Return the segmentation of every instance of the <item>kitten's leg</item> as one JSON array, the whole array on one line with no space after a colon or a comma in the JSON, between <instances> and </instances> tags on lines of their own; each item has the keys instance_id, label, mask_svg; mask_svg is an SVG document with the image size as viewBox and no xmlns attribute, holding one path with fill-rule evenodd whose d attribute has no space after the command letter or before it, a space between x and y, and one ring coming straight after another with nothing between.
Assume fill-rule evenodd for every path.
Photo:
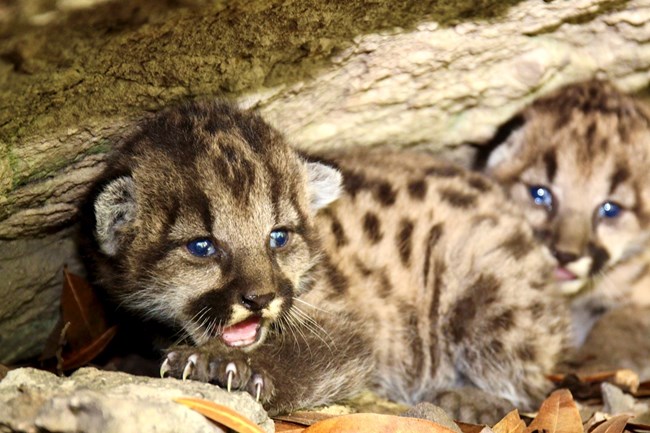
<instances>
[{"instance_id":1,"label":"kitten's leg","mask_svg":"<svg viewBox=\"0 0 650 433\"><path fill-rule=\"evenodd\" d=\"M342 327L338 324L329 335L314 333L310 329L295 327L289 335L283 335L273 332L262 345L249 352L227 347L218 341L199 347L184 346L171 349L163 363L162 371L174 377L190 379L213 383L223 388L234 390L245 390L262 402L270 413L288 412L303 407L311 407L331 402L354 394L367 384L372 367L372 359L368 343L356 332L354 327Z\"/></svg>"},{"instance_id":2,"label":"kitten's leg","mask_svg":"<svg viewBox=\"0 0 650 433\"><path fill-rule=\"evenodd\" d=\"M534 408L546 395L552 387L545 375L551 372L566 344L566 316L562 305L554 302L540 292L524 286L521 281L518 287L521 296L528 296L528 302L524 304L512 303L491 307L487 305L476 309L472 317L456 318L464 323L449 323L450 328L462 333L463 338L458 341L454 351L454 363L463 380L485 391L506 399L521 409L529 410ZM502 296L517 296L506 291Z\"/></svg>"}]
</instances>

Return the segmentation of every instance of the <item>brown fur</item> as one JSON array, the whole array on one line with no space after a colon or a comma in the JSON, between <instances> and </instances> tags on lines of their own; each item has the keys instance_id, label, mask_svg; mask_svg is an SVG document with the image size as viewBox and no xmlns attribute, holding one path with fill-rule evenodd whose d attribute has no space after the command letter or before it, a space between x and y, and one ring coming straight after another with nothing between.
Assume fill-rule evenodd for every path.
<instances>
[{"instance_id":1,"label":"brown fur","mask_svg":"<svg viewBox=\"0 0 650 433\"><path fill-rule=\"evenodd\" d=\"M533 234L499 190L486 179L419 153L363 150L334 152L315 156L299 156L261 118L220 103L195 103L163 112L150 121L115 154L89 202L85 225L98 283L111 297L133 312L150 316L186 334L189 344L171 349L163 368L171 375L227 385L229 368L237 368L230 385L259 395L273 413L320 404L350 395L368 385L389 398L412 403L432 399L442 390L465 385L475 386L527 408L544 396L548 385L543 374L551 369L564 343L563 308L548 294L551 259L534 241ZM244 348L227 346L221 339L224 328L253 316L260 317L267 334L256 343ZM197 238L211 238L218 252L211 257L195 257L188 252L187 242ZM269 249L269 233L277 227L289 229L291 240L283 249ZM251 300L274 299L257 309ZM343 174L343 192L339 192L338 170Z\"/></svg>"},{"instance_id":2,"label":"brown fur","mask_svg":"<svg viewBox=\"0 0 650 433\"><path fill-rule=\"evenodd\" d=\"M638 301L648 303L650 299L649 278L637 283L632 281L649 261L644 256L650 234L650 111L634 98L623 94L607 82L589 81L566 86L549 95L535 101L505 125L497 136L496 147L487 163L487 172L504 185L509 194L523 210L540 238L556 256L559 265L573 272L577 279L559 284L563 291L575 297L573 305L576 340L581 342L596 317L608 308L636 297ZM528 190L529 186L544 186L549 188L555 198L551 208L535 205ZM621 206L622 212L615 218L604 218L598 214L599 207L608 200Z\"/></svg>"}]
</instances>

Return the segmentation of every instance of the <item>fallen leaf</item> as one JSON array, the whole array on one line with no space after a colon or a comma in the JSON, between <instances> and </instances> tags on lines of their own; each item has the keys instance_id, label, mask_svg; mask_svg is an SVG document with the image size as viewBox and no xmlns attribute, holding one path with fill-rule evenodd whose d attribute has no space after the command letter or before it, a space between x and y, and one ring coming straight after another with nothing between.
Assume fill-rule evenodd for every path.
<instances>
[{"instance_id":1,"label":"fallen leaf","mask_svg":"<svg viewBox=\"0 0 650 433\"><path fill-rule=\"evenodd\" d=\"M63 355L63 360L62 369L65 371L74 369L88 364L100 354L104 351L110 341L113 339L117 332L117 326L113 326L107 329L106 329L104 333L97 337L86 346L80 348L67 355Z\"/></svg>"},{"instance_id":2,"label":"fallen leaf","mask_svg":"<svg viewBox=\"0 0 650 433\"><path fill-rule=\"evenodd\" d=\"M650 381L647 381L640 384L638 390L632 394L636 397L650 397Z\"/></svg>"},{"instance_id":3,"label":"fallen leaf","mask_svg":"<svg viewBox=\"0 0 650 433\"><path fill-rule=\"evenodd\" d=\"M607 420L601 424L591 431L591 433L622 433L625 429L627 422L631 415L620 415L611 418Z\"/></svg>"},{"instance_id":4,"label":"fallen leaf","mask_svg":"<svg viewBox=\"0 0 650 433\"><path fill-rule=\"evenodd\" d=\"M608 382L628 392L636 393L640 386L638 374L632 370L626 369L620 369L609 371L601 372L590 374L558 374L548 375L549 380L553 381L558 387L564 387L569 388L574 396L581 399L592 398L599 398L600 383Z\"/></svg>"},{"instance_id":5,"label":"fallen leaf","mask_svg":"<svg viewBox=\"0 0 650 433\"><path fill-rule=\"evenodd\" d=\"M302 433L306 428L304 425L278 420L274 420L275 430L276 433Z\"/></svg>"},{"instance_id":6,"label":"fallen leaf","mask_svg":"<svg viewBox=\"0 0 650 433\"><path fill-rule=\"evenodd\" d=\"M0 380L2 380L10 370L10 368L2 364L0 364Z\"/></svg>"},{"instance_id":7,"label":"fallen leaf","mask_svg":"<svg viewBox=\"0 0 650 433\"><path fill-rule=\"evenodd\" d=\"M70 272L64 267L64 282L60 300L61 308L61 319L52 332L42 356L41 361L57 356L57 369L65 371L74 369L87 364L104 351L117 332L117 327L108 325L103 306L93 289L85 279Z\"/></svg>"},{"instance_id":8,"label":"fallen leaf","mask_svg":"<svg viewBox=\"0 0 650 433\"><path fill-rule=\"evenodd\" d=\"M547 433L577 433L583 431L581 417L570 392L564 388L553 392L542 404L537 415L525 431L527 433L540 432L544 431Z\"/></svg>"},{"instance_id":9,"label":"fallen leaf","mask_svg":"<svg viewBox=\"0 0 650 433\"><path fill-rule=\"evenodd\" d=\"M455 422L462 432L463 433L479 433L483 432L484 428L486 427L485 425L481 425L461 422L459 421L455 421Z\"/></svg>"},{"instance_id":10,"label":"fallen leaf","mask_svg":"<svg viewBox=\"0 0 650 433\"><path fill-rule=\"evenodd\" d=\"M641 430L650 431L650 412L646 412L636 416L628 420L628 426L637 429Z\"/></svg>"},{"instance_id":11,"label":"fallen leaf","mask_svg":"<svg viewBox=\"0 0 650 433\"><path fill-rule=\"evenodd\" d=\"M518 410L515 409L509 413L491 429L496 433L524 433L526 428L525 422L521 419L519 415Z\"/></svg>"},{"instance_id":12,"label":"fallen leaf","mask_svg":"<svg viewBox=\"0 0 650 433\"><path fill-rule=\"evenodd\" d=\"M304 430L303 433L347 433L351 432L360 433L455 433L450 429L428 420L390 415L363 413L353 414L330 418L316 423Z\"/></svg>"},{"instance_id":13,"label":"fallen leaf","mask_svg":"<svg viewBox=\"0 0 650 433\"><path fill-rule=\"evenodd\" d=\"M207 418L228 428L233 430L238 433L265 433L260 427L244 416L228 407L214 403L210 401L197 398L183 397L174 399L174 401L187 407L201 414Z\"/></svg>"},{"instance_id":14,"label":"fallen leaf","mask_svg":"<svg viewBox=\"0 0 650 433\"><path fill-rule=\"evenodd\" d=\"M276 416L272 419L292 423L299 424L303 426L309 426L314 424L317 422L337 416L320 412L304 411L298 411L287 415Z\"/></svg>"}]
</instances>

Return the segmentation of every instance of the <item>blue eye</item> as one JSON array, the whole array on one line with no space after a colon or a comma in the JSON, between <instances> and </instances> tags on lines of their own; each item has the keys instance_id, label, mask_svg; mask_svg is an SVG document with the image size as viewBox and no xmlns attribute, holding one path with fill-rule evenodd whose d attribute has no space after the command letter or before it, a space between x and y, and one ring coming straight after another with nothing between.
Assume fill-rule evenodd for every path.
<instances>
[{"instance_id":1,"label":"blue eye","mask_svg":"<svg viewBox=\"0 0 650 433\"><path fill-rule=\"evenodd\" d=\"M199 257L210 257L216 254L217 250L213 243L210 239L203 238L199 238L189 242L186 246L189 252L193 255Z\"/></svg>"},{"instance_id":2,"label":"blue eye","mask_svg":"<svg viewBox=\"0 0 650 433\"><path fill-rule=\"evenodd\" d=\"M615 203L611 202L604 202L598 210L598 213L601 218L613 218L618 217L621 211L621 207Z\"/></svg>"},{"instance_id":3,"label":"blue eye","mask_svg":"<svg viewBox=\"0 0 650 433\"><path fill-rule=\"evenodd\" d=\"M553 204L553 197L551 192L548 188L541 186L529 186L529 192L535 204L539 206L543 206L548 209L552 208Z\"/></svg>"},{"instance_id":4,"label":"blue eye","mask_svg":"<svg viewBox=\"0 0 650 433\"><path fill-rule=\"evenodd\" d=\"M282 229L276 229L278 230L273 230L270 234L269 246L273 249L278 249L286 246L289 240L289 231Z\"/></svg>"}]
</instances>

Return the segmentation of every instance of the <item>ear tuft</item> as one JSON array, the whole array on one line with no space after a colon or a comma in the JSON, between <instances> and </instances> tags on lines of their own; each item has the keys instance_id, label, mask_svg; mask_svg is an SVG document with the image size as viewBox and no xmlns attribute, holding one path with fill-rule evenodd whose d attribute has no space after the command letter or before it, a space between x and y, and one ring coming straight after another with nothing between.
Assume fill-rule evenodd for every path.
<instances>
[{"instance_id":1,"label":"ear tuft","mask_svg":"<svg viewBox=\"0 0 650 433\"><path fill-rule=\"evenodd\" d=\"M135 187L132 177L124 176L111 181L96 198L94 205L95 219L96 219L95 234L102 252L110 256L116 255L121 241L123 230L135 217L136 212L135 193Z\"/></svg>"},{"instance_id":2,"label":"ear tuft","mask_svg":"<svg viewBox=\"0 0 650 433\"><path fill-rule=\"evenodd\" d=\"M314 213L338 199L341 193L342 175L337 169L318 162L306 162L306 166L308 181L308 191L310 202L310 207Z\"/></svg>"}]
</instances>

